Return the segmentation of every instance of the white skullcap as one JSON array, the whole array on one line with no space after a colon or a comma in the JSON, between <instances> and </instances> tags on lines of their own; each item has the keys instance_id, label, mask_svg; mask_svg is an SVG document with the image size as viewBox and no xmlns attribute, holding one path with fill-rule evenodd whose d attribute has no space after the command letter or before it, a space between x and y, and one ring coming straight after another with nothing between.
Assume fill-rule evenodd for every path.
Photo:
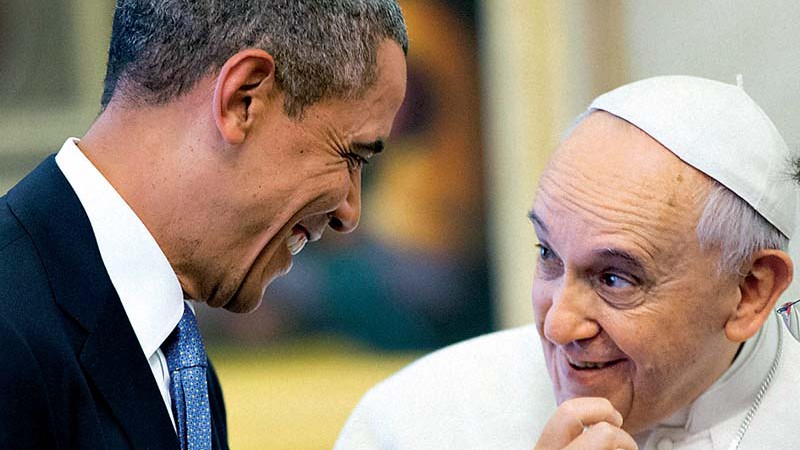
<instances>
[{"instance_id":1,"label":"white skullcap","mask_svg":"<svg viewBox=\"0 0 800 450\"><path fill-rule=\"evenodd\" d=\"M787 237L791 238L795 225L795 210L797 191L788 170L792 156L775 126L758 105L738 86L691 76L663 76L638 81L618 88L596 98L588 110L602 110L628 121L655 139L685 162L714 179L738 195Z\"/></svg>"}]
</instances>

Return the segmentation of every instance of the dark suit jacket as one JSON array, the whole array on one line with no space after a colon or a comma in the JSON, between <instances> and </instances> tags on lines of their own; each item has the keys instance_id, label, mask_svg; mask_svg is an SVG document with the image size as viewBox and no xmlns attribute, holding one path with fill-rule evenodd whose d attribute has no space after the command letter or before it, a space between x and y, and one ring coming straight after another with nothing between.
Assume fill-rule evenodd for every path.
<instances>
[{"instance_id":1,"label":"dark suit jacket","mask_svg":"<svg viewBox=\"0 0 800 450\"><path fill-rule=\"evenodd\" d=\"M151 370L105 269L88 219L77 197L51 156L0 200L0 449L159 449L180 450L177 438ZM213 443L215 449L227 449L225 414L221 390L213 367L209 366L208 382L211 406Z\"/></svg>"}]
</instances>

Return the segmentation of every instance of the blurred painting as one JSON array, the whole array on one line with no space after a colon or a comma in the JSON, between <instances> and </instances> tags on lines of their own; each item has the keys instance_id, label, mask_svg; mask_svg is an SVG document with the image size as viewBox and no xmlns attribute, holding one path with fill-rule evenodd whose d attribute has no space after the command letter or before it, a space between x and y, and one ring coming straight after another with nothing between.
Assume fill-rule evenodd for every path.
<instances>
[{"instance_id":1,"label":"blurred painting","mask_svg":"<svg viewBox=\"0 0 800 450\"><path fill-rule=\"evenodd\" d=\"M342 334L381 349L432 349L492 330L493 321L488 282L485 241L479 74L475 8L473 1L402 1L411 40L408 58L408 93L397 119L386 151L363 169L362 218L359 228L347 236L328 231L322 240L310 245L296 257L293 271L270 286L259 309L245 318L207 309L202 310L209 339L246 341L257 345L311 332Z\"/></svg>"},{"instance_id":2,"label":"blurred painting","mask_svg":"<svg viewBox=\"0 0 800 450\"><path fill-rule=\"evenodd\" d=\"M74 62L68 55L73 54L70 6L69 2L44 0L1 0L0 5L0 105L7 110L19 110L33 104L38 107L63 105L75 93Z\"/></svg>"}]
</instances>

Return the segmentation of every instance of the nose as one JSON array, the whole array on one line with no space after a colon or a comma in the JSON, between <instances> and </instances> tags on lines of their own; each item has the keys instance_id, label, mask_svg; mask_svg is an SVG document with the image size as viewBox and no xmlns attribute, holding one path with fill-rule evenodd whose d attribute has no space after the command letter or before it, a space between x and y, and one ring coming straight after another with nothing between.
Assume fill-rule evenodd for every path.
<instances>
[{"instance_id":1,"label":"nose","mask_svg":"<svg viewBox=\"0 0 800 450\"><path fill-rule=\"evenodd\" d=\"M600 327L594 317L592 309L592 298L594 294L592 290L572 280L564 280L561 286L553 292L550 306L545 315L544 330L545 337L551 342L558 345L565 345L571 342L583 340L597 336L600 331Z\"/></svg>"},{"instance_id":2,"label":"nose","mask_svg":"<svg viewBox=\"0 0 800 450\"><path fill-rule=\"evenodd\" d=\"M361 209L361 171L359 170L351 175L349 190L347 195L343 203L329 214L329 226L335 231L343 233L348 233L353 231L358 225L360 219Z\"/></svg>"}]
</instances>

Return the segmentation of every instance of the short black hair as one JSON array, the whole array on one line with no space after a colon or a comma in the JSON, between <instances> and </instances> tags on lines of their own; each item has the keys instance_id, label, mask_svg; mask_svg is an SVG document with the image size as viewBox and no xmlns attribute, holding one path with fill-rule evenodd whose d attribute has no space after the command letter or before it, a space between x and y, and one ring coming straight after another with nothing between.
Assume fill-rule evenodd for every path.
<instances>
[{"instance_id":1,"label":"short black hair","mask_svg":"<svg viewBox=\"0 0 800 450\"><path fill-rule=\"evenodd\" d=\"M376 78L377 48L386 39L392 39L408 52L408 36L401 9L395 0L118 0L114 16L104 89L101 104L104 110L113 97L120 96L125 103L134 106L163 104L187 92L203 77L220 69L231 56L244 48L261 48L275 57L277 83L285 95L285 111L293 117L301 116L304 108L324 99L355 97L372 85Z\"/></svg>"}]
</instances>

